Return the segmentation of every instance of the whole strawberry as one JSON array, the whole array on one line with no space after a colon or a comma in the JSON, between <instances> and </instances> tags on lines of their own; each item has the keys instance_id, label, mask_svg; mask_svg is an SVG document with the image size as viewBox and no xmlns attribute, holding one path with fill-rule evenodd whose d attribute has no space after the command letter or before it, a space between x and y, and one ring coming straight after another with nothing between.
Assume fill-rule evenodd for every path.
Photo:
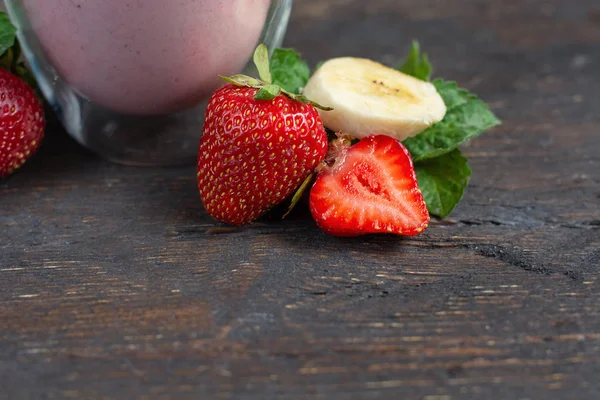
<instances>
[{"instance_id":1,"label":"whole strawberry","mask_svg":"<svg viewBox=\"0 0 600 400\"><path fill-rule=\"evenodd\" d=\"M37 149L44 134L45 122L43 108L33 89L23 80L0 67L0 178L7 176L24 163Z\"/></svg>"},{"instance_id":2,"label":"whole strawberry","mask_svg":"<svg viewBox=\"0 0 600 400\"><path fill-rule=\"evenodd\" d=\"M263 81L240 75L225 79L231 83L216 91L210 100L207 108L202 138L200 143L197 170L197 181L204 207L211 216L226 223L239 225L251 222L292 194L311 173L324 158L327 152L327 135L315 106L301 96L291 94L270 83L270 75L268 71L268 57L265 46L259 46L254 58ZM263 64L266 58L267 67Z\"/></svg>"}]
</instances>

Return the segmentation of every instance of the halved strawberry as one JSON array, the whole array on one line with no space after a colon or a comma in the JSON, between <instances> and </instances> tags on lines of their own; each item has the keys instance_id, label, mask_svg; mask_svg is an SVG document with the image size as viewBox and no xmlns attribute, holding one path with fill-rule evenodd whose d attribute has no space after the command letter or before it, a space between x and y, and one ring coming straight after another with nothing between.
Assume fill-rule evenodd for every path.
<instances>
[{"instance_id":1,"label":"halved strawberry","mask_svg":"<svg viewBox=\"0 0 600 400\"><path fill-rule=\"evenodd\" d=\"M419 234L427 228L430 218L421 193L418 187L411 157L407 149L396 139L386 136L379 135L366 137L350 148L340 140L333 146L333 165L325 167L320 173L310 193L309 205L312 215L319 227L329 234L340 236L353 236L372 233L389 233L410 236Z\"/></svg>"}]
</instances>

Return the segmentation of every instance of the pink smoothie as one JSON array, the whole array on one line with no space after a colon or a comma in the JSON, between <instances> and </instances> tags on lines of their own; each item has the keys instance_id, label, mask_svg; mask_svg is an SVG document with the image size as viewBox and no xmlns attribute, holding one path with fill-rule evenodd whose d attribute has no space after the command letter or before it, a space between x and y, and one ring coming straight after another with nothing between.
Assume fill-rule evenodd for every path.
<instances>
[{"instance_id":1,"label":"pink smoothie","mask_svg":"<svg viewBox=\"0 0 600 400\"><path fill-rule=\"evenodd\" d=\"M122 113L143 115L168 113L189 107L208 97L220 84L217 75L233 75L243 69L259 39L270 4L268 0L22 0L33 28L50 60L63 78L80 93L94 102Z\"/></svg>"}]
</instances>

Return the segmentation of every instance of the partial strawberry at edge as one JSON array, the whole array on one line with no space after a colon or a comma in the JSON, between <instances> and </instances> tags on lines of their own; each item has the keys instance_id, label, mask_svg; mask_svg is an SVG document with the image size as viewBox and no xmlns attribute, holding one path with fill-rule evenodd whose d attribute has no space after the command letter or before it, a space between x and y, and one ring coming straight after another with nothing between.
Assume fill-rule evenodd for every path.
<instances>
[{"instance_id":1,"label":"partial strawberry at edge","mask_svg":"<svg viewBox=\"0 0 600 400\"><path fill-rule=\"evenodd\" d=\"M0 178L7 176L20 166L37 150L44 134L45 124L44 112L41 104L33 89L23 80L4 69L0 67Z\"/></svg>"},{"instance_id":2,"label":"partial strawberry at edge","mask_svg":"<svg viewBox=\"0 0 600 400\"><path fill-rule=\"evenodd\" d=\"M355 236L372 233L388 233L409 236L420 234L427 228L430 218L421 193L418 187L411 157L407 149L397 140L388 136L368 136L351 147L338 144L333 165L323 168L310 192L309 206L317 225L327 233L336 236Z\"/></svg>"},{"instance_id":3,"label":"partial strawberry at edge","mask_svg":"<svg viewBox=\"0 0 600 400\"><path fill-rule=\"evenodd\" d=\"M285 95L281 94L270 100L255 100L258 89L228 84L214 93L208 105L203 132L199 148L197 181L203 203L208 213L215 218L229 224L240 225L253 221L272 207L281 202L293 193L324 158L327 152L327 136L317 110L310 104L304 104Z\"/></svg>"}]
</instances>

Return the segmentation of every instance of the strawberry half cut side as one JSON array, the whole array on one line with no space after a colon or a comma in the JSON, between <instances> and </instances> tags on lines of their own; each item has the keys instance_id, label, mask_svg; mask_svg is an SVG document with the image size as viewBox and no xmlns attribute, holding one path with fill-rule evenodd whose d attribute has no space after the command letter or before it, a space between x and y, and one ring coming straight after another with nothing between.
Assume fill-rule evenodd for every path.
<instances>
[{"instance_id":1,"label":"strawberry half cut side","mask_svg":"<svg viewBox=\"0 0 600 400\"><path fill-rule=\"evenodd\" d=\"M422 195L418 187L412 160L408 151L397 139L381 135L371 135L350 147L338 144L331 147L335 153L328 159L333 159L332 165L323 168L311 190L309 204L312 215L319 227L329 234L337 236L354 236L373 233L388 233L409 236L420 234L427 228L430 218Z\"/></svg>"}]
</instances>

